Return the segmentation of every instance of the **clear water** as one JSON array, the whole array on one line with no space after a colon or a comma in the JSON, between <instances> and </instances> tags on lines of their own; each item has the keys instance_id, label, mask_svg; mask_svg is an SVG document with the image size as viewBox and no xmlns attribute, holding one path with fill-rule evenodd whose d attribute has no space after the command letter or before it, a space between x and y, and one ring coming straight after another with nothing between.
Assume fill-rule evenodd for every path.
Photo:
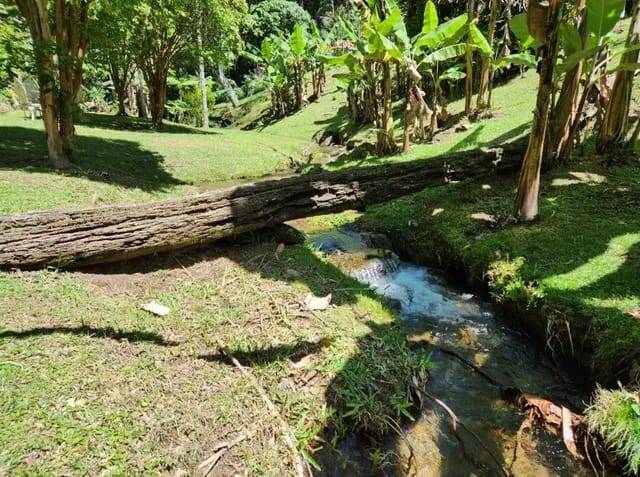
<instances>
[{"instance_id":1,"label":"clear water","mask_svg":"<svg viewBox=\"0 0 640 477\"><path fill-rule=\"evenodd\" d=\"M372 467L368 446L354 436L343 441L338 450L339 459L324 459L321 475L344 476L367 475L476 476L510 475L521 476L589 476L593 472L566 451L560 437L543 430L528 431L518 436L518 430L524 418L516 407L501 398L500 389L458 359L436 348L452 350L505 386L512 387L553 400L575 410L581 409L587 396L575 378L555 365L533 339L502 319L488 302L458 287L441 272L402 261L387 248L374 247L372 237L350 227L339 230L310 236L310 241L328 256L330 261L373 289L396 306L399 318L405 323L409 340L433 350L433 367L427 391L447 404L465 426L458 430L459 440L452 431L450 416L439 406L427 400L418 420L403 428L405 438L390 436L384 446L389 455L399 455L401 462L412 462L410 466L396 465L381 469Z\"/></svg>"}]
</instances>

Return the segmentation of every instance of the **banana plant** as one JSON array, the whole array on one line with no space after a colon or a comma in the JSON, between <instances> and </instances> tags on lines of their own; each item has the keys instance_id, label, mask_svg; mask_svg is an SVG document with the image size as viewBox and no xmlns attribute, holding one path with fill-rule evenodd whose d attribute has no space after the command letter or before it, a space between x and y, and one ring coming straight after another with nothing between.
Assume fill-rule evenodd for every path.
<instances>
[{"instance_id":1,"label":"banana plant","mask_svg":"<svg viewBox=\"0 0 640 477\"><path fill-rule=\"evenodd\" d=\"M405 92L404 150L408 149L409 130L413 128L414 138L423 139L429 131L433 132L437 127L439 87L441 79L438 70L441 63L463 55L470 49L481 51L486 54L493 53L488 43L474 22L470 22L466 13L440 24L434 1L427 1L422 31L413 38L409 38L401 10L395 2L387 0L384 4L375 0L369 0L367 13L360 32L344 18L340 19L342 28L353 48L342 55L324 58L327 63L344 67L347 71L338 73L335 77L346 87L352 115L356 116L360 111L364 112L363 116L374 123L378 129L378 150L382 153L394 152L397 147L393 138L393 120L391 114L391 65L400 65L407 78ZM426 103L424 90L426 85L431 85L432 96L431 107ZM459 78L459 74L450 73L449 80Z\"/></svg>"},{"instance_id":2,"label":"banana plant","mask_svg":"<svg viewBox=\"0 0 640 477\"><path fill-rule=\"evenodd\" d=\"M331 49L331 44L333 37L332 32L321 33L315 22L312 22L309 36L306 47L307 51L306 53L308 64L308 68L311 74L313 93L311 97L315 100L318 99L323 92L326 84L325 64L321 59L321 57L330 53Z\"/></svg>"},{"instance_id":3,"label":"banana plant","mask_svg":"<svg viewBox=\"0 0 640 477\"><path fill-rule=\"evenodd\" d=\"M295 110L302 110L304 99L305 77L305 66L307 55L308 38L306 30L300 24L296 24L288 40L288 50L290 54L289 62L292 69L293 88L295 93Z\"/></svg>"},{"instance_id":4,"label":"banana plant","mask_svg":"<svg viewBox=\"0 0 640 477\"><path fill-rule=\"evenodd\" d=\"M319 94L318 87L322 82L323 68L319 73L318 66L319 62L318 55L325 50L320 32L315 28L311 35L300 24L296 24L292 32L288 35L272 36L263 40L260 49L251 46L244 52L245 56L263 67L272 98L272 110L275 115L282 117L299 110L304 106L305 98L306 75L311 68L314 85L314 91Z\"/></svg>"}]
</instances>

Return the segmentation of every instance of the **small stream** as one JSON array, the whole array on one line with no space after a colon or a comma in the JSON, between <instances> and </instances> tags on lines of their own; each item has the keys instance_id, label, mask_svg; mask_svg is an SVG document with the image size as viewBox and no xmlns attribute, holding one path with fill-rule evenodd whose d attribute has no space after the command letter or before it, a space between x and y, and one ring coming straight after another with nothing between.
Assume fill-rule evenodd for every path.
<instances>
[{"instance_id":1,"label":"small stream","mask_svg":"<svg viewBox=\"0 0 640 477\"><path fill-rule=\"evenodd\" d=\"M308 240L328 256L329 261L374 290L394 305L407 330L409 340L417 346L438 347L452 350L504 385L542 396L578 411L582 410L588 397L587 390L550 360L533 338L509 325L488 302L461 288L442 272L402 261L393 253L388 238L377 234L367 234L348 226L331 232L312 234ZM514 405L502 399L498 388L457 358L436 349L432 356L433 365L427 391L447 404L467 428L458 430L463 446L451 431L451 419L441 407L427 400L418 419L404 427L405 440L389 435L383 451L401 456L400 461L406 461L412 447L414 463L411 472L393 465L381 471L372 466L367 444L356 436L347 437L340 445L337 458L322 459L322 475L331 476L382 475L455 476L504 476L503 468L515 476L580 476L593 475L591 470L567 452L560 437L539 429L529 430L516 437L524 417ZM470 429L482 443L465 429Z\"/></svg>"}]
</instances>

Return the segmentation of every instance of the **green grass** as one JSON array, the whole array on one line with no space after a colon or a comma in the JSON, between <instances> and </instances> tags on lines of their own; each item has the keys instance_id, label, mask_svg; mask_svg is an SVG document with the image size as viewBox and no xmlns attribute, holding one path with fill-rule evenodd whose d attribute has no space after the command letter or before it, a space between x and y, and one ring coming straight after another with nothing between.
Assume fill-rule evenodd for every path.
<instances>
[{"instance_id":1,"label":"green grass","mask_svg":"<svg viewBox=\"0 0 640 477\"><path fill-rule=\"evenodd\" d=\"M640 470L640 396L637 392L633 393L621 389L610 391L598 389L593 403L587 410L587 419L590 429L594 430L606 437L606 441L624 461L629 472L636 475Z\"/></svg>"},{"instance_id":2,"label":"green grass","mask_svg":"<svg viewBox=\"0 0 640 477\"><path fill-rule=\"evenodd\" d=\"M338 270L306 245L290 245L277 257L277 241L249 241L240 246L204 249L82 272L0 273L0 306L4 310L0 334L0 474L21 475L111 474L115 475L195 473L197 465L212 454L216 444L253 429L258 434L227 453L216 469L224 476L234 467L247 469L251 475L291 475L289 451L280 438L280 430L253 387L219 352L219 342L256 376L294 431L300 448L310 452L327 426L334 425L340 433L368 432L379 436L413 409L407 387L413 375L423 374L427 359L423 351L411 351L393 313L372 292ZM308 312L301 304L308 292L320 297L333 292L333 306L326 311ZM169 317L157 317L140 310L141 304L154 299L172 309Z\"/></svg>"},{"instance_id":3,"label":"green grass","mask_svg":"<svg viewBox=\"0 0 640 477\"><path fill-rule=\"evenodd\" d=\"M51 169L46 159L46 147L41 121L29 121L20 113L5 113L0 116L0 213L67 207L77 207L124 202L138 202L191 193L216 185L220 182L289 172L291 162L298 162L309 155L308 146L313 141L295 135L222 129L205 131L169 123L162 134L150 132L148 122L130 118L120 118L103 115L85 115L77 128L76 168L69 172L57 172Z\"/></svg>"}]
</instances>

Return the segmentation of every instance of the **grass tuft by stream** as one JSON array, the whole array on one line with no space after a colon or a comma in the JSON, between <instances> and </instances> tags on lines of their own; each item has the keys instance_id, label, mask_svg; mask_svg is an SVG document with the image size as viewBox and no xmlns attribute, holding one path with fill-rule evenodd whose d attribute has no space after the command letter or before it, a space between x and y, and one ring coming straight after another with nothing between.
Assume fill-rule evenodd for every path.
<instances>
[{"instance_id":1,"label":"grass tuft by stream","mask_svg":"<svg viewBox=\"0 0 640 477\"><path fill-rule=\"evenodd\" d=\"M640 394L636 392L631 392L621 389L610 391L598 389L593 403L587 410L586 415L590 428L605 436L607 444L614 449L626 464L626 468L630 473L637 474L640 470Z\"/></svg>"}]
</instances>

